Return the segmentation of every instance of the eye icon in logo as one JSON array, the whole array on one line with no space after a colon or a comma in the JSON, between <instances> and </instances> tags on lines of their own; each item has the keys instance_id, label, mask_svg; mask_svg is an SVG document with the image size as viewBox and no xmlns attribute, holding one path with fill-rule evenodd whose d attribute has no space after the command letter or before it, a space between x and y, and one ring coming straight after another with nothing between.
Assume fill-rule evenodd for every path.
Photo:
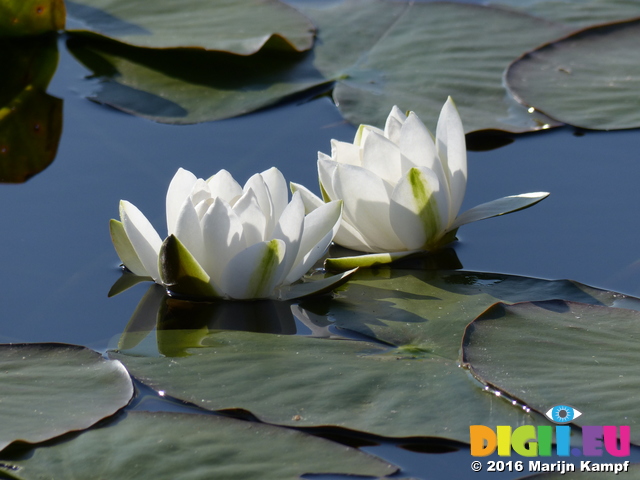
<instances>
[{"instance_id":1,"label":"eye icon in logo","mask_svg":"<svg viewBox=\"0 0 640 480\"><path fill-rule=\"evenodd\" d=\"M548 418L553 422L562 424L571 422L583 414L580 411L570 406L566 405L558 405L551 408L546 414L547 418Z\"/></svg>"}]
</instances>

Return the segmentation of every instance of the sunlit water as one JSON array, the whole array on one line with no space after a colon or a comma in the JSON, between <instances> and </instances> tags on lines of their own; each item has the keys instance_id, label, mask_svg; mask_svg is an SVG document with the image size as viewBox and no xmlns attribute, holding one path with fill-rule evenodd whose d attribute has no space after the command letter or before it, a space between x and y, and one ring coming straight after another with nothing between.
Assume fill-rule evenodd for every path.
<instances>
[{"instance_id":1,"label":"sunlit water","mask_svg":"<svg viewBox=\"0 0 640 480\"><path fill-rule=\"evenodd\" d=\"M346 124L328 97L297 102L234 119L191 126L167 126L130 116L85 100L81 94L88 91L87 71L67 53L61 40L61 64L48 92L64 99L64 130L56 159L51 166L24 184L0 186L3 264L2 275L2 340L13 342L68 342L105 350L123 330L148 285L141 284L111 299L106 294L121 274L108 232L108 219L117 217L119 199L127 199L139 207L162 233L164 226L164 198L169 181L179 165L204 178L225 167L242 183L252 174L276 165L288 179L316 188L316 151L330 152L330 138L351 141L356 127ZM639 131L575 134L572 128L518 137L514 143L494 151L469 153L469 184L463 209L510 194L544 190L553 193L545 202L523 212L462 227L455 247L464 269L508 273L554 279L567 278L600 287L640 296L639 206L640 202L640 135ZM417 453L388 444L364 448L404 467L401 475L419 478L481 478L483 474L471 474L469 451L445 454ZM149 396L135 408L185 408Z\"/></svg>"}]
</instances>

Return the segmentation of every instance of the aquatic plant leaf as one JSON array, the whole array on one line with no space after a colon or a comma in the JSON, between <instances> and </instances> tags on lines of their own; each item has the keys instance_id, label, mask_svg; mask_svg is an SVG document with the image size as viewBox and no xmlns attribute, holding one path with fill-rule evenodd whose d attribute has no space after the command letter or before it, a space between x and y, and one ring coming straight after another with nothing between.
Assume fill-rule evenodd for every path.
<instances>
[{"instance_id":1,"label":"aquatic plant leaf","mask_svg":"<svg viewBox=\"0 0 640 480\"><path fill-rule=\"evenodd\" d=\"M72 38L67 45L72 54L82 63L94 72L93 76L99 79L89 99L121 110L159 122L177 124L188 124L221 119L240 115L272 105L294 94L326 82L322 76L313 66L307 55L301 54L282 55L263 50L249 57L198 50L152 50L125 46L114 42L99 42L76 38Z\"/></svg>"},{"instance_id":2,"label":"aquatic plant leaf","mask_svg":"<svg viewBox=\"0 0 640 480\"><path fill-rule=\"evenodd\" d=\"M463 360L477 377L516 397L539 412L545 412L555 405L570 405L583 413L571 423L577 425L631 425L631 442L638 444L640 439L637 426L640 422L640 378L637 367L640 357L636 342L640 334L640 313L632 310L554 300L543 302L530 302L512 305L497 304L486 311L466 328L463 347Z\"/></svg>"},{"instance_id":3,"label":"aquatic plant leaf","mask_svg":"<svg viewBox=\"0 0 640 480\"><path fill-rule=\"evenodd\" d=\"M2 388L0 392L0 425L0 450L15 441L34 443L45 441L68 432L87 428L128 404L133 394L132 381L120 362L106 360L98 353L80 346L59 344L0 344L0 370L2 374Z\"/></svg>"},{"instance_id":4,"label":"aquatic plant leaf","mask_svg":"<svg viewBox=\"0 0 640 480\"><path fill-rule=\"evenodd\" d=\"M1 39L0 44L0 63L3 67L3 74L0 80L0 182L15 183L23 182L46 168L55 158L62 129L62 100L47 94L46 88L56 69L58 61L58 52L54 38L39 38L35 39Z\"/></svg>"},{"instance_id":5,"label":"aquatic plant leaf","mask_svg":"<svg viewBox=\"0 0 640 480\"><path fill-rule=\"evenodd\" d=\"M0 0L0 37L6 37L35 35L62 30L65 25L65 5L64 0Z\"/></svg>"},{"instance_id":6,"label":"aquatic plant leaf","mask_svg":"<svg viewBox=\"0 0 640 480\"><path fill-rule=\"evenodd\" d=\"M213 2L206 0L183 0L179 2L162 0L131 2L124 0L74 0L67 3L69 17L80 24L81 28L69 28L70 32L97 34L129 45L150 48L192 48L228 52L240 55L250 55L265 47L277 50L304 51L313 47L314 27L310 21L293 8L277 0L217 0Z\"/></svg>"},{"instance_id":7,"label":"aquatic plant leaf","mask_svg":"<svg viewBox=\"0 0 640 480\"><path fill-rule=\"evenodd\" d=\"M524 298L548 299L562 296L600 304L627 301L626 297L568 281L549 281L493 274L380 269L354 273L354 280L339 289L338 297L308 300L299 304L308 312L324 316L345 335L361 334L359 341L215 330L194 326L194 330L181 330L178 323L156 327L159 354L150 353L149 345L130 352L111 352L111 356L122 361L136 378L155 389L212 410L242 407L267 422L292 426L336 425L386 436L437 436L467 442L470 424L505 425L536 424L545 420L483 390L481 384L472 380L464 369L459 368L458 356L465 326L489 306L499 300L519 301Z\"/></svg>"},{"instance_id":8,"label":"aquatic plant leaf","mask_svg":"<svg viewBox=\"0 0 640 480\"><path fill-rule=\"evenodd\" d=\"M640 87L640 51L636 48L640 40L640 20L636 20L599 26L583 30L560 40L541 46L517 59L509 67L505 75L508 88L522 104L533 107L559 121L583 128L605 130L635 128L640 127L640 112L633 101Z\"/></svg>"},{"instance_id":9,"label":"aquatic plant leaf","mask_svg":"<svg viewBox=\"0 0 640 480\"><path fill-rule=\"evenodd\" d=\"M509 62L522 53L544 42L555 39L569 31L565 26L509 10L477 5L453 3L399 3L384 1L350 0L329 8L301 8L319 26L315 65L329 78L338 78L333 97L344 116L352 123L382 126L393 105L415 111L429 128L435 127L440 108L449 95L454 98L467 132L488 129L496 129L517 132L536 130L558 125L545 117L532 115L510 98L502 84L502 74ZM347 46L351 39L361 37L362 29L365 34L351 46ZM369 30L369 23L373 24L373 31Z\"/></svg>"},{"instance_id":10,"label":"aquatic plant leaf","mask_svg":"<svg viewBox=\"0 0 640 480\"><path fill-rule=\"evenodd\" d=\"M294 430L211 415L197 415L162 412L141 412L133 411L114 424L84 432L80 436L43 448L37 448L23 457L3 458L0 464L0 472L6 472L17 478L27 480L53 480L118 478L123 480L149 478L160 480L188 479L193 480L227 479L258 480L294 480L306 473L336 473L381 476L393 473L397 468L375 457L342 445ZM13 472L7 466L17 468Z\"/></svg>"},{"instance_id":11,"label":"aquatic plant leaf","mask_svg":"<svg viewBox=\"0 0 640 480\"><path fill-rule=\"evenodd\" d=\"M640 7L637 0L582 0L578 2L562 0L491 0L489 4L501 7L506 7L550 20L559 22L579 28L600 23L619 21L636 17L640 15Z\"/></svg>"}]
</instances>

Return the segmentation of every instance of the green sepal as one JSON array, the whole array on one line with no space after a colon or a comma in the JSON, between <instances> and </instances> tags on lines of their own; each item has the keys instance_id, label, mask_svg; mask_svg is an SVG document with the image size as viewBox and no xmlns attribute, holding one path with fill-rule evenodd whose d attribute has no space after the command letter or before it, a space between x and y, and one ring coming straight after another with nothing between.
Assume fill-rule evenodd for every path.
<instances>
[{"instance_id":1,"label":"green sepal","mask_svg":"<svg viewBox=\"0 0 640 480\"><path fill-rule=\"evenodd\" d=\"M295 284L280 290L278 297L279 300L289 300L321 295L329 293L338 287L346 283L349 279L358 269L357 267L342 273L318 280L311 281Z\"/></svg>"},{"instance_id":2,"label":"green sepal","mask_svg":"<svg viewBox=\"0 0 640 480\"><path fill-rule=\"evenodd\" d=\"M220 297L220 295L209 282L211 278L204 270L190 252L174 234L166 238L161 247L159 257L159 268L161 280L170 292L181 295L199 297Z\"/></svg>"},{"instance_id":3,"label":"green sepal","mask_svg":"<svg viewBox=\"0 0 640 480\"><path fill-rule=\"evenodd\" d=\"M139 258L135 250L126 233L122 222L111 218L109 226L111 238L117 254L123 264L133 273L140 276L148 276L148 273Z\"/></svg>"},{"instance_id":4,"label":"green sepal","mask_svg":"<svg viewBox=\"0 0 640 480\"><path fill-rule=\"evenodd\" d=\"M378 253L344 257L336 258L327 258L324 263L324 268L328 271L337 272L341 272L353 269L358 267L363 268L371 267L379 265L384 265L423 252L422 250L410 250L412 251Z\"/></svg>"}]
</instances>

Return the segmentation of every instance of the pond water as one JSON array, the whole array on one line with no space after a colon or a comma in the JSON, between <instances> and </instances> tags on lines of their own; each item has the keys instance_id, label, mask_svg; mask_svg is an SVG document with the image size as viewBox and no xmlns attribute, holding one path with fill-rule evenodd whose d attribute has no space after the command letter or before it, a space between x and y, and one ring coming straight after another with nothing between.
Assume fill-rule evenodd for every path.
<instances>
[{"instance_id":1,"label":"pond water","mask_svg":"<svg viewBox=\"0 0 640 480\"><path fill-rule=\"evenodd\" d=\"M64 342L85 345L102 352L115 345L148 285L143 283L111 299L106 294L122 273L108 233L108 219L117 218L119 199L127 199L140 208L161 232L164 227L164 198L169 181L179 165L204 178L225 167L241 182L256 172L276 165L289 180L316 188L316 151L330 151L330 138L351 141L356 128L346 123L328 97L304 98L239 118L188 126L168 126L137 118L83 99L89 88L88 71L65 50L65 38L59 40L60 64L47 92L64 100L63 132L55 161L47 169L22 184L0 185L3 232L0 243L5 258L1 275L3 310L0 339L5 342ZM454 247L464 270L508 273L552 279L572 279L594 286L640 296L640 252L638 248L640 189L636 188L640 172L640 131L584 132L568 128L516 137L513 143L495 150L469 153L469 185L462 210L502 196L534 191L550 191L551 196L533 209L464 226ZM456 454L460 461L452 461L450 455L429 455L387 445L364 448L404 467L401 475L422 478L462 478L468 471L468 451ZM135 408L184 408L150 397Z\"/></svg>"}]
</instances>

